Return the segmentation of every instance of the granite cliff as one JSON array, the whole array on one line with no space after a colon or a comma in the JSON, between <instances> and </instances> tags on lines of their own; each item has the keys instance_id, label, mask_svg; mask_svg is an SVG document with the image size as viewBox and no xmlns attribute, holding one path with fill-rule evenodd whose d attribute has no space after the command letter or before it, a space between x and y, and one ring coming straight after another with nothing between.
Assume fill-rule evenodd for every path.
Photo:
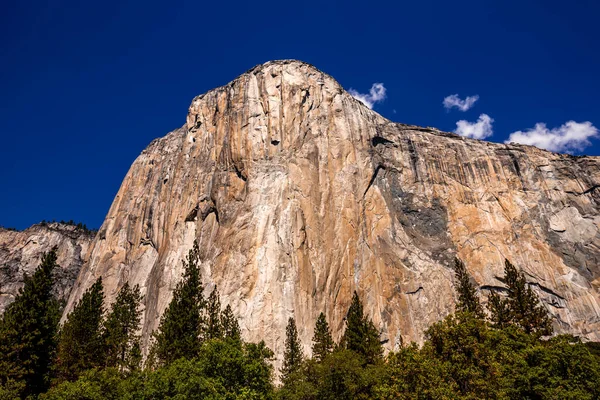
<instances>
[{"instance_id":1,"label":"granite cliff","mask_svg":"<svg viewBox=\"0 0 600 400\"><path fill-rule=\"evenodd\" d=\"M390 349L406 340L421 341L424 329L453 310L455 298L451 262L456 255L464 260L484 299L489 290L501 291L504 257L521 267L553 317L556 330L600 341L600 159L557 154L522 145L507 145L467 139L435 129L390 122L352 97L334 79L310 65L296 61L276 61L257 66L226 85L192 99L184 126L151 143L133 163L92 246L68 302L67 312L96 278L102 275L109 303L125 281L140 285L145 296L142 334L145 346L182 273L181 261L196 239L200 246L204 281L208 291L218 284L224 306L230 304L239 317L244 338L251 340L262 338L281 358L287 318L294 315L307 353L318 313L325 311L337 339L342 334L344 314L356 289Z\"/></svg>"},{"instance_id":2,"label":"granite cliff","mask_svg":"<svg viewBox=\"0 0 600 400\"><path fill-rule=\"evenodd\" d=\"M31 275L39 264L43 253L50 251L53 247L57 247L57 261L60 267L55 273L56 283L54 289L55 293L59 299L67 300L76 279L84 262L86 253L94 237L94 233L73 225L53 222L34 225L23 231L18 231L0 228L0 315L4 312L5 308L13 301L15 296L23 285L23 274Z\"/></svg>"}]
</instances>

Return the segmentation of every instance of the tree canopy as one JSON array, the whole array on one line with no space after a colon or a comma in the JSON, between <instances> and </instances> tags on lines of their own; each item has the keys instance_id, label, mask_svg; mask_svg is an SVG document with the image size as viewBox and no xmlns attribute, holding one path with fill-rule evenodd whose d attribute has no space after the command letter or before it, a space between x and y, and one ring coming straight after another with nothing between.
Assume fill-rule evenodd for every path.
<instances>
[{"instance_id":1,"label":"tree canopy","mask_svg":"<svg viewBox=\"0 0 600 400\"><path fill-rule=\"evenodd\" d=\"M318 317L315 325L313 338L312 353L313 358L319 361L323 361L333 350L335 346L325 315L322 311Z\"/></svg>"},{"instance_id":2,"label":"tree canopy","mask_svg":"<svg viewBox=\"0 0 600 400\"><path fill-rule=\"evenodd\" d=\"M341 340L341 346L362 356L367 363L374 364L382 359L383 352L383 348L380 340L380 336L371 319L364 315L363 304L355 290L346 318L346 328Z\"/></svg>"},{"instance_id":3,"label":"tree canopy","mask_svg":"<svg viewBox=\"0 0 600 400\"><path fill-rule=\"evenodd\" d=\"M104 299L102 279L99 279L86 291L68 316L60 332L57 357L55 364L57 375L60 380L74 380L85 371L103 365L106 354L102 338L102 326L104 310Z\"/></svg>"},{"instance_id":4,"label":"tree canopy","mask_svg":"<svg viewBox=\"0 0 600 400\"><path fill-rule=\"evenodd\" d=\"M183 277L174 290L172 299L162 316L158 330L154 335L155 342L153 351L158 361L163 364L168 364L180 358L193 358L198 354L205 332L205 319L204 312L206 304L203 294L203 286L201 280L199 266L199 250L197 242L194 242L193 248L189 252L187 258L183 263Z\"/></svg>"},{"instance_id":5,"label":"tree canopy","mask_svg":"<svg viewBox=\"0 0 600 400\"><path fill-rule=\"evenodd\" d=\"M12 393L18 393L23 397L40 393L46 390L50 382L50 375L51 363L56 347L56 334L60 317L60 309L58 301L54 299L51 292L53 287L54 269L58 269L56 247L49 252L44 254L40 264L36 269L31 277L25 275L23 287L19 291L13 303L9 305L2 316L0 323L0 384L5 388L9 387Z\"/></svg>"},{"instance_id":6,"label":"tree canopy","mask_svg":"<svg viewBox=\"0 0 600 400\"><path fill-rule=\"evenodd\" d=\"M98 280L87 290L68 316L59 334L59 306L51 294L56 257L55 252L46 253L32 277L26 277L24 286L0 320L0 399L33 398L57 400L78 399L280 399L290 400L391 399L570 399L592 400L600 398L600 343L584 343L570 335L549 336L551 319L522 272L507 261L503 281L507 286L491 293L488 300L489 316L484 312L465 266L459 259L455 264L457 303L456 312L428 327L423 345L401 343L384 356L379 334L356 291L347 311L340 342L336 344L324 313L319 313L314 325L311 356L306 356L294 317L288 319L279 386L273 372L274 353L260 340L254 344L243 340L238 321L230 304L223 311L216 286L205 302L199 268L199 249L195 244L184 262L183 276L163 317L148 359L159 358L157 363L149 361L143 367L139 332L142 300L139 287L125 283L105 314L102 281Z\"/></svg>"},{"instance_id":7,"label":"tree canopy","mask_svg":"<svg viewBox=\"0 0 600 400\"><path fill-rule=\"evenodd\" d=\"M458 302L455 309L459 312L469 312L479 318L483 318L484 316L483 308L477 295L477 291L471 282L470 277L467 272L465 265L460 259L456 258L454 267L455 271L455 277L458 296Z\"/></svg>"}]
</instances>

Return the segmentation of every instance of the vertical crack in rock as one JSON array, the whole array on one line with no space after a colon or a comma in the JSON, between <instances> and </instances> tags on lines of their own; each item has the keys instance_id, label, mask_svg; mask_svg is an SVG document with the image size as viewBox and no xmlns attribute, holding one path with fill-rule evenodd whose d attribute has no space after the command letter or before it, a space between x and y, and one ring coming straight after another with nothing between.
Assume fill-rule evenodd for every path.
<instances>
[{"instance_id":1,"label":"vertical crack in rock","mask_svg":"<svg viewBox=\"0 0 600 400\"><path fill-rule=\"evenodd\" d=\"M413 140L407 137L406 141L407 143L411 166L414 174L414 181L417 182L419 181L418 164L418 154L415 146Z\"/></svg>"}]
</instances>

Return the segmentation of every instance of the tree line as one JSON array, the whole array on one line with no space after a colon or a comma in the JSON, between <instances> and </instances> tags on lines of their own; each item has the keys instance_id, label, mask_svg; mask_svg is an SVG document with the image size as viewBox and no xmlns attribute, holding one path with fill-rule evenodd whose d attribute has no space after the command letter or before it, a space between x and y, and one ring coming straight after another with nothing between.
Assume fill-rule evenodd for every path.
<instances>
[{"instance_id":1,"label":"tree line","mask_svg":"<svg viewBox=\"0 0 600 400\"><path fill-rule=\"evenodd\" d=\"M85 223L77 222L77 223L73 220L66 221L64 220L57 221L53 219L53 220L49 221L43 220L40 223L41 226L48 226L49 224L58 223L64 225L68 225L73 226L80 230L82 230L86 233L94 234L98 232L98 230L96 229L90 228L89 229Z\"/></svg>"},{"instance_id":2,"label":"tree line","mask_svg":"<svg viewBox=\"0 0 600 400\"><path fill-rule=\"evenodd\" d=\"M25 278L24 286L0 319L0 399L34 398L45 399L424 399L595 399L600 398L600 347L595 343L584 343L570 335L553 336L551 318L527 282L522 271L506 260L504 274L505 294L491 293L485 308L463 263L457 259L454 266L457 295L456 311L426 330L424 344L402 344L400 348L385 355L379 331L365 312L359 294L354 292L345 320L345 329L338 342L334 341L325 313L320 313L315 324L310 357L304 354L294 318L288 319L283 364L278 372L273 367L274 353L262 342L252 343L242 340L238 321L230 306L222 308L217 287L205 299L199 266L199 250L196 242L183 262L183 274L173 293L173 297L151 337L147 357L142 356L140 330L142 299L139 287L125 284L110 307L105 307L102 280L98 279L84 294L60 327L61 304L51 296L56 258L55 250L45 254L33 275Z\"/></svg>"}]
</instances>

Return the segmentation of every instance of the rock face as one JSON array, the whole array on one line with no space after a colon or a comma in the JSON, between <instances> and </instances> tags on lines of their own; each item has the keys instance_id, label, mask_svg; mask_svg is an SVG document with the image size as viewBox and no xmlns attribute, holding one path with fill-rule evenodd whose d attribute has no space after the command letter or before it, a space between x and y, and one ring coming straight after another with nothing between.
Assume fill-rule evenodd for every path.
<instances>
[{"instance_id":1,"label":"rock face","mask_svg":"<svg viewBox=\"0 0 600 400\"><path fill-rule=\"evenodd\" d=\"M454 310L452 261L455 255L464 260L484 299L489 290L502 290L504 257L521 267L553 316L557 332L569 332L589 339L600 340L600 189L600 159L556 154L530 147L471 140L434 129L394 123L373 112L349 95L333 78L299 61L276 61L257 66L229 84L194 98L184 126L153 142L133 163L93 244L69 302L70 308L99 275L103 277L110 302L125 281L140 285L145 295L143 333L146 344L182 273L181 261L195 239L199 241L206 292L218 285L224 305L230 304L239 317L244 338L251 340L263 338L281 359L287 318L294 315L307 354L317 316L324 310L337 339L354 289L360 293L367 311L392 349L401 339L422 341L424 329Z\"/></svg>"},{"instance_id":2,"label":"rock face","mask_svg":"<svg viewBox=\"0 0 600 400\"><path fill-rule=\"evenodd\" d=\"M46 224L36 224L23 231L17 231L0 228L0 314L4 312L5 308L13 301L18 291L23 285L23 274L31 275L39 264L43 253L50 251L53 247L57 246L57 261L61 268L55 271L56 283L54 287L55 293L59 299L67 300L85 259L85 255L95 235L91 232L72 225L58 223L50 223Z\"/></svg>"}]
</instances>

